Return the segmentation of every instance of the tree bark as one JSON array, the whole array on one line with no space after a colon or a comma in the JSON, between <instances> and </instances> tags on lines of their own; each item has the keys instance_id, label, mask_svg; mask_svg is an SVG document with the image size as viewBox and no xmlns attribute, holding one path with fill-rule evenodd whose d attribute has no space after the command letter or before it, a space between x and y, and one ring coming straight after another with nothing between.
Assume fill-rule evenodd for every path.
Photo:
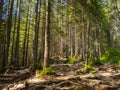
<instances>
[{"instance_id":1,"label":"tree bark","mask_svg":"<svg viewBox=\"0 0 120 90\"><path fill-rule=\"evenodd\" d=\"M2 18L3 8L3 4L4 0L1 0L0 3L0 28L1 30Z\"/></svg>"},{"instance_id":2,"label":"tree bark","mask_svg":"<svg viewBox=\"0 0 120 90\"><path fill-rule=\"evenodd\" d=\"M0 66L4 67L3 63L4 65L3 61L4 63L3 59L4 55L4 41L3 43L4 39L4 35L5 37L4 33L1 32L3 32L2 29L4 29L2 26L3 21L2 20L3 6L3 4L4 0L1 0L0 3L0 64L1 62Z\"/></svg>"},{"instance_id":3,"label":"tree bark","mask_svg":"<svg viewBox=\"0 0 120 90\"><path fill-rule=\"evenodd\" d=\"M11 32L12 26L12 22L13 8L14 0L12 0L10 3L11 7L10 5L10 10L8 10L8 15L6 27L6 42L5 55L5 64L6 66L8 62L9 52L10 42Z\"/></svg>"},{"instance_id":4,"label":"tree bark","mask_svg":"<svg viewBox=\"0 0 120 90\"><path fill-rule=\"evenodd\" d=\"M15 12L15 16L14 27L12 39L12 43L11 52L11 64L13 64L14 66L15 62L15 39L16 33L17 21L17 12L18 14L17 10ZM18 8L18 0L17 2L16 9Z\"/></svg>"},{"instance_id":5,"label":"tree bark","mask_svg":"<svg viewBox=\"0 0 120 90\"><path fill-rule=\"evenodd\" d=\"M23 1L20 0L19 3L19 10L18 14L19 12L18 17L18 23L17 30L16 41L15 54L15 63L18 68L19 66L19 46L20 38L20 34L21 20L21 2Z\"/></svg>"},{"instance_id":6,"label":"tree bark","mask_svg":"<svg viewBox=\"0 0 120 90\"><path fill-rule=\"evenodd\" d=\"M45 41L44 54L44 58L43 69L44 69L49 66L49 62L50 50L50 0L46 0L46 18L45 31Z\"/></svg>"},{"instance_id":7,"label":"tree bark","mask_svg":"<svg viewBox=\"0 0 120 90\"><path fill-rule=\"evenodd\" d=\"M75 26L75 56L79 55L78 54L78 45L77 32L77 28Z\"/></svg>"},{"instance_id":8,"label":"tree bark","mask_svg":"<svg viewBox=\"0 0 120 90\"><path fill-rule=\"evenodd\" d=\"M38 43L39 31L40 17L39 3L39 0L37 0L36 7L36 11L35 24L34 35L33 48L33 53L34 65L37 63L38 63Z\"/></svg>"},{"instance_id":9,"label":"tree bark","mask_svg":"<svg viewBox=\"0 0 120 90\"><path fill-rule=\"evenodd\" d=\"M30 0L28 6L27 11L26 24L25 28L24 37L23 47L23 51L22 64L24 67L26 60L25 62L26 58L25 60L26 55L25 57L26 53L25 55L26 51L26 46L27 42L26 44L27 40L26 42L27 37L28 25L29 12L30 2Z\"/></svg>"}]
</instances>

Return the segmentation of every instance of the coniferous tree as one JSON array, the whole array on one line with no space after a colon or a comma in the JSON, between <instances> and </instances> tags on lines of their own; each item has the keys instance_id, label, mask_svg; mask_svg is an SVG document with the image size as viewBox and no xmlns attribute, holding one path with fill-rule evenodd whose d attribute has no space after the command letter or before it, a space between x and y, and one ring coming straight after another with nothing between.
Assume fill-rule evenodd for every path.
<instances>
[{"instance_id":1,"label":"coniferous tree","mask_svg":"<svg viewBox=\"0 0 120 90\"><path fill-rule=\"evenodd\" d=\"M5 54L5 61L4 59L5 65L7 65L9 56L9 50L11 38L11 35L12 23L13 9L14 0L10 1L12 2L9 2L10 8L8 8L8 14L6 24L6 41Z\"/></svg>"},{"instance_id":2,"label":"coniferous tree","mask_svg":"<svg viewBox=\"0 0 120 90\"><path fill-rule=\"evenodd\" d=\"M15 63L18 68L19 66L19 54L20 56L19 52L20 44L19 45L20 41L20 34L21 20L21 6L22 0L18 0L19 5L18 9L19 8L18 14L17 27L16 37L16 41L15 45L16 43L15 48Z\"/></svg>"},{"instance_id":3,"label":"coniferous tree","mask_svg":"<svg viewBox=\"0 0 120 90\"><path fill-rule=\"evenodd\" d=\"M44 49L44 57L43 61L44 59L43 64L43 69L44 69L48 66L49 66L50 50L50 0L46 0L46 17L45 30L44 34L45 32L44 36L45 35L44 41L45 39L45 43L44 46L45 44Z\"/></svg>"}]
</instances>

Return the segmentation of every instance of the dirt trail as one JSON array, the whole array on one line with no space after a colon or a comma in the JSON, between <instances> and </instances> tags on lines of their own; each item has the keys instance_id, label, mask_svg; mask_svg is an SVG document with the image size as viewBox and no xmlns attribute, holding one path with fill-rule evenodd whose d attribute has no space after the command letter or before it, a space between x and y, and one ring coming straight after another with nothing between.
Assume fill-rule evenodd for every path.
<instances>
[{"instance_id":1,"label":"dirt trail","mask_svg":"<svg viewBox=\"0 0 120 90\"><path fill-rule=\"evenodd\" d=\"M5 87L9 85L14 83L15 84L17 82L21 81L30 77L31 75L30 69L28 68L21 68L17 70L13 69L15 70L11 70L4 74L0 74L0 90Z\"/></svg>"},{"instance_id":2,"label":"dirt trail","mask_svg":"<svg viewBox=\"0 0 120 90\"><path fill-rule=\"evenodd\" d=\"M56 72L51 75L47 75L46 77L42 78L31 77L28 79L18 82L14 84L10 84L3 88L3 90L5 90L9 88L9 90L120 90L120 67L116 66L108 65L106 64L102 65L98 68L96 67L95 71L92 73L85 73L79 69L83 67L84 62L79 62L81 61L76 62L76 64L66 64L66 61L64 61L54 60L52 64L51 65L54 69L55 71Z\"/></svg>"}]
</instances>

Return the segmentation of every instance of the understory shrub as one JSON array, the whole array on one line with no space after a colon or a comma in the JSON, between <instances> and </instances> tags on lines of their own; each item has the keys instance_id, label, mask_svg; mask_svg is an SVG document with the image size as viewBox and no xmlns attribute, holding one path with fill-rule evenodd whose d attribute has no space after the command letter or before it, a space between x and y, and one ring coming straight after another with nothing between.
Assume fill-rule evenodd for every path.
<instances>
[{"instance_id":1,"label":"understory shrub","mask_svg":"<svg viewBox=\"0 0 120 90\"><path fill-rule=\"evenodd\" d=\"M82 69L83 72L89 73L93 71L94 69L94 67L90 64L87 65L85 64Z\"/></svg>"},{"instance_id":2,"label":"understory shrub","mask_svg":"<svg viewBox=\"0 0 120 90\"><path fill-rule=\"evenodd\" d=\"M100 57L100 61L104 63L113 64L119 64L120 66L120 50L119 49L115 49L111 48Z\"/></svg>"},{"instance_id":3,"label":"understory shrub","mask_svg":"<svg viewBox=\"0 0 120 90\"><path fill-rule=\"evenodd\" d=\"M38 72L36 76L37 77L44 77L44 76L54 72L53 68L52 67L48 67L42 70L38 70Z\"/></svg>"},{"instance_id":4,"label":"understory shrub","mask_svg":"<svg viewBox=\"0 0 120 90\"><path fill-rule=\"evenodd\" d=\"M102 64L102 63L99 58L95 58L97 57L93 58L89 58L89 64L96 66L97 65L98 66Z\"/></svg>"},{"instance_id":5,"label":"understory shrub","mask_svg":"<svg viewBox=\"0 0 120 90\"><path fill-rule=\"evenodd\" d=\"M76 60L76 58L74 57L72 57L68 59L67 63L71 64L75 64Z\"/></svg>"}]
</instances>

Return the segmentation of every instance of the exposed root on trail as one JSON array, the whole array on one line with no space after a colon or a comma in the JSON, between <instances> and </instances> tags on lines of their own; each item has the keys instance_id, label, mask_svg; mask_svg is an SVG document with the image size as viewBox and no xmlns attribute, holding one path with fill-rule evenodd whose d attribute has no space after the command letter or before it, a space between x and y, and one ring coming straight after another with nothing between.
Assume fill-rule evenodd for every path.
<instances>
[{"instance_id":1,"label":"exposed root on trail","mask_svg":"<svg viewBox=\"0 0 120 90\"><path fill-rule=\"evenodd\" d=\"M96 67L95 71L91 73L84 73L79 69L82 68L84 62L74 63L76 64L72 64L62 63L62 65L60 60L60 65L58 61L57 64L51 64L51 67L53 67L55 71L56 72L51 75L48 75L43 78L38 78L34 77L34 76L29 78L27 77L23 78L26 80L21 81L21 79L25 76L23 75L29 76L30 72L28 69L28 73L25 69L17 72L17 76L17 79L14 79L11 78L12 76L8 75L7 74L6 77L10 78L9 77L15 82L15 81L19 81L17 83L11 84L4 84L2 89L5 90L7 89L12 90L46 90L120 90L120 67L109 65L105 64L99 67ZM1 76L0 74L0 78L3 77L6 75ZM13 76L14 78L15 78L14 75ZM20 78L18 78L18 77L22 77Z\"/></svg>"}]
</instances>

